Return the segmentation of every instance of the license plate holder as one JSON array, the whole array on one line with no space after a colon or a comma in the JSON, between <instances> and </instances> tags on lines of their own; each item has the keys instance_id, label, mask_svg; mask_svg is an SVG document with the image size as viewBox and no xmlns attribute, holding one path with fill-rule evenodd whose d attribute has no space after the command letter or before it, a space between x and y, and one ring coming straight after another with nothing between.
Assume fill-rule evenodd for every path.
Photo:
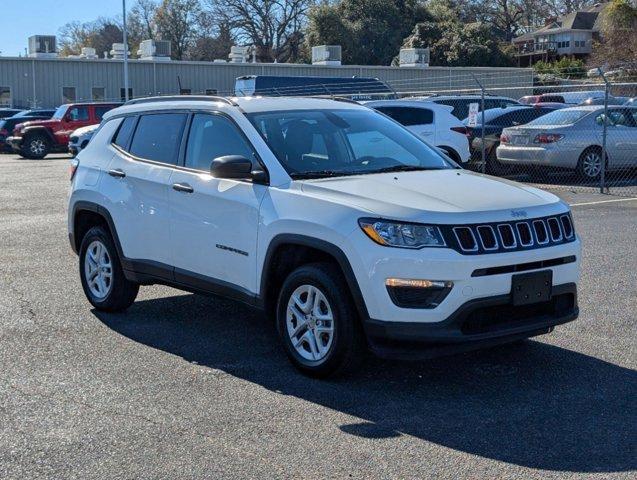
<instances>
[{"instance_id":1,"label":"license plate holder","mask_svg":"<svg viewBox=\"0 0 637 480\"><path fill-rule=\"evenodd\" d=\"M512 305L517 306L526 305L536 303L546 302L550 300L552 295L552 269L543 271L520 274L516 274L512 276L512 286L511 291Z\"/></svg>"}]
</instances>

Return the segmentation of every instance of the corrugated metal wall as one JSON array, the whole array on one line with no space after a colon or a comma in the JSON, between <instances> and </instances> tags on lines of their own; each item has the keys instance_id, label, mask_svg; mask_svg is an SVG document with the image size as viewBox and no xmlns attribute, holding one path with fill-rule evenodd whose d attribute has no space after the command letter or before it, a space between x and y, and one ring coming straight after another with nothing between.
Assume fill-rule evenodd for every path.
<instances>
[{"instance_id":1,"label":"corrugated metal wall","mask_svg":"<svg viewBox=\"0 0 637 480\"><path fill-rule=\"evenodd\" d=\"M496 88L490 92L516 97L529 93L533 84L531 69L494 68L449 68L445 67L407 68L368 66L348 66L336 67L290 64L239 64L196 62L150 62L130 60L130 86L135 97L151 95L175 94L179 92L178 76L184 89L190 89L193 94L214 90L221 94L230 94L233 90L235 78L244 75L294 75L351 77L355 75L365 77L376 77L387 82L397 91L409 91L438 92L476 88L475 76L487 87ZM112 60L0 58L0 87L11 87L12 105L20 107L53 107L62 103L62 87L75 87L77 101L92 100L92 87L104 87L106 100L120 100L123 77L122 61Z\"/></svg>"}]
</instances>

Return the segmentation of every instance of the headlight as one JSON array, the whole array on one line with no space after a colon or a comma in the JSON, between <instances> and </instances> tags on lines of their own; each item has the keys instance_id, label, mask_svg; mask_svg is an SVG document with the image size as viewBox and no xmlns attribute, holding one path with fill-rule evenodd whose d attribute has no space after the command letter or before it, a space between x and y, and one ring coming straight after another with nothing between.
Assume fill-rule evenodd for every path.
<instances>
[{"instance_id":1,"label":"headlight","mask_svg":"<svg viewBox=\"0 0 637 480\"><path fill-rule=\"evenodd\" d=\"M359 224L362 229L372 240L381 245L394 247L418 249L424 247L442 247L446 246L445 242L440 230L437 226L430 225L398 222L379 219L365 218L359 219Z\"/></svg>"}]
</instances>

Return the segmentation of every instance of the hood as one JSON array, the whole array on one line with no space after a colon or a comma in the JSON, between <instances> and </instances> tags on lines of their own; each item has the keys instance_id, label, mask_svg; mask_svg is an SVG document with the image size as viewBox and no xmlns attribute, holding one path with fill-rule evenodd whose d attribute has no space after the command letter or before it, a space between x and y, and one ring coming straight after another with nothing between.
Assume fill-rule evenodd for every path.
<instances>
[{"instance_id":1,"label":"hood","mask_svg":"<svg viewBox=\"0 0 637 480\"><path fill-rule=\"evenodd\" d=\"M54 119L44 119L42 120L30 120L23 122L19 124L23 126L21 127L38 126L46 126L55 125L60 123L60 120Z\"/></svg>"},{"instance_id":2,"label":"hood","mask_svg":"<svg viewBox=\"0 0 637 480\"><path fill-rule=\"evenodd\" d=\"M77 129L72 132L72 136L79 136L91 133L96 130L99 126L99 124L94 124L96 125L92 125L83 127Z\"/></svg>"},{"instance_id":3,"label":"hood","mask_svg":"<svg viewBox=\"0 0 637 480\"><path fill-rule=\"evenodd\" d=\"M511 220L512 210L519 216L535 216L563 212L565 208L559 198L547 192L508 180L458 169L445 170L375 174L301 181L304 193L348 204L383 217L419 221L424 218L442 223L456 222L461 217L466 221L484 221L484 212L501 213L490 217L492 221ZM450 214L454 215L452 222L448 219Z\"/></svg>"}]
</instances>

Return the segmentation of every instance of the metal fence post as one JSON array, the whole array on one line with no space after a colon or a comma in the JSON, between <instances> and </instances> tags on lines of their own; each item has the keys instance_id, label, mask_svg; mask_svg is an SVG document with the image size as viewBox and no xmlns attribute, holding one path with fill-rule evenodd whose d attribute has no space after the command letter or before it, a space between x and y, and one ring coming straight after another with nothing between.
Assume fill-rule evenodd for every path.
<instances>
[{"instance_id":1,"label":"metal fence post","mask_svg":"<svg viewBox=\"0 0 637 480\"><path fill-rule=\"evenodd\" d=\"M598 71L605 84L604 109L604 116L602 138L602 150L600 170L600 193L604 193L606 189L605 179L606 167L607 128L609 119L608 118L608 104L610 85L601 68L598 66Z\"/></svg>"},{"instance_id":2,"label":"metal fence post","mask_svg":"<svg viewBox=\"0 0 637 480\"><path fill-rule=\"evenodd\" d=\"M485 135L485 90L482 84L474 74L472 74L475 81L479 87L481 91L481 149L481 172L486 174L486 158Z\"/></svg>"}]
</instances>

